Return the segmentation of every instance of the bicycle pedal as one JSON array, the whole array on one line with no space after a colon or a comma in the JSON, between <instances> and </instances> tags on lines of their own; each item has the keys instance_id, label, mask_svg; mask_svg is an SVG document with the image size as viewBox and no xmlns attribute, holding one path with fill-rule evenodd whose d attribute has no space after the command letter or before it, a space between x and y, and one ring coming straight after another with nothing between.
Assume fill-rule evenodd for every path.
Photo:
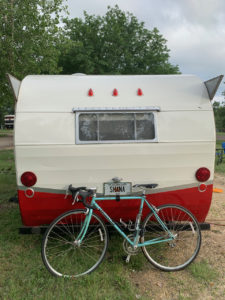
<instances>
[{"instance_id":1,"label":"bicycle pedal","mask_svg":"<svg viewBox=\"0 0 225 300\"><path fill-rule=\"evenodd\" d=\"M129 263L131 255L129 254L126 258L126 263Z\"/></svg>"},{"instance_id":2,"label":"bicycle pedal","mask_svg":"<svg viewBox=\"0 0 225 300\"><path fill-rule=\"evenodd\" d=\"M130 259L130 256L132 255L124 255L123 257L122 255L122 260L127 263L129 263ZM129 258L128 259L128 257L129 257Z\"/></svg>"}]
</instances>

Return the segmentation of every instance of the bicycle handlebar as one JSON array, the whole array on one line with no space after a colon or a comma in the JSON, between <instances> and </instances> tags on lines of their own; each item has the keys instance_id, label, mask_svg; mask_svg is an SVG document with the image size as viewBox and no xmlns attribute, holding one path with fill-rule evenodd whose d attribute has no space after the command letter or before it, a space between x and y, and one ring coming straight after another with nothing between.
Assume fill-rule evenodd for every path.
<instances>
[{"instance_id":1,"label":"bicycle handlebar","mask_svg":"<svg viewBox=\"0 0 225 300\"><path fill-rule=\"evenodd\" d=\"M87 198L93 195L93 190L89 189L88 189L85 187L80 187L76 188L72 187L71 183L68 188L71 192L74 199L76 196L76 194L80 196L81 198L81 200L80 200L84 205L86 207L90 209L95 209L95 207L90 204L86 202L86 198Z\"/></svg>"},{"instance_id":2,"label":"bicycle handlebar","mask_svg":"<svg viewBox=\"0 0 225 300\"><path fill-rule=\"evenodd\" d=\"M69 191L71 192L74 199L73 205L79 195L81 198L81 200L80 200L84 205L86 207L90 209L95 209L95 206L90 204L86 202L86 198L87 198L93 195L94 191L85 187L80 187L74 188L71 183L68 188ZM132 187L148 188L152 189L158 186L158 184L137 184Z\"/></svg>"}]
</instances>

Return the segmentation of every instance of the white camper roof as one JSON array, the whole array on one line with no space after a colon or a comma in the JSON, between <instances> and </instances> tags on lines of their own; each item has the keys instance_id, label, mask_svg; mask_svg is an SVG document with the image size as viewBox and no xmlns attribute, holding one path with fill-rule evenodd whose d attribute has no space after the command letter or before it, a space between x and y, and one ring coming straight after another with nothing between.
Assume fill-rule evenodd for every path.
<instances>
[{"instance_id":1,"label":"white camper roof","mask_svg":"<svg viewBox=\"0 0 225 300\"><path fill-rule=\"evenodd\" d=\"M187 110L210 110L212 109L207 90L203 81L196 76L192 75L84 75L80 74L76 76L70 75L33 75L25 77L21 84L18 97L17 108L17 112L72 112L73 108L117 108L159 107L161 111ZM138 96L137 92L139 88L143 91L143 96ZM113 96L113 90L116 88L118 92L118 96ZM88 96L89 89L93 90L94 96Z\"/></svg>"}]
</instances>

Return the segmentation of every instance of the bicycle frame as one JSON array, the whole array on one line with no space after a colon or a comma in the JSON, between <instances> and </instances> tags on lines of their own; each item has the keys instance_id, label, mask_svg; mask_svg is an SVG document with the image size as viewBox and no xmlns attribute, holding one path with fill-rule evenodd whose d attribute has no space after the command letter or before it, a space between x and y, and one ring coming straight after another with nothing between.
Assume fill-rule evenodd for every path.
<instances>
[{"instance_id":1,"label":"bicycle frame","mask_svg":"<svg viewBox=\"0 0 225 300\"><path fill-rule=\"evenodd\" d=\"M120 200L137 199L141 200L139 211L135 224L135 228L136 234L134 240L135 241L131 241L124 231L119 228L116 224L109 216L96 202L97 201L117 200L117 197L92 197L91 205L95 207L108 221L134 248L146 246L158 243L167 242L173 240L175 237L167 227L161 220L157 213L157 211L154 206L147 202L145 195L141 196L120 196ZM161 226L163 230L167 232L169 236L168 238L158 237L142 243L139 243L140 231L140 222L144 205L145 202L149 208L153 213L156 219ZM87 215L85 219L81 230L77 238L77 242L80 244L84 238L86 233L89 226L93 211L93 209L87 209Z\"/></svg>"}]
</instances>

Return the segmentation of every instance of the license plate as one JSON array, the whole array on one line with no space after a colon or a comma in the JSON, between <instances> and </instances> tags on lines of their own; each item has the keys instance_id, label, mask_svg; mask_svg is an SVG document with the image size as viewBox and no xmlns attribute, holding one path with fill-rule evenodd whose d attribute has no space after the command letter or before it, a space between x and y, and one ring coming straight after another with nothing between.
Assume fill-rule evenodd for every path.
<instances>
[{"instance_id":1,"label":"license plate","mask_svg":"<svg viewBox=\"0 0 225 300\"><path fill-rule=\"evenodd\" d=\"M117 183L104 183L103 185L104 195L126 195L131 193L132 185L130 182L121 182Z\"/></svg>"}]
</instances>

